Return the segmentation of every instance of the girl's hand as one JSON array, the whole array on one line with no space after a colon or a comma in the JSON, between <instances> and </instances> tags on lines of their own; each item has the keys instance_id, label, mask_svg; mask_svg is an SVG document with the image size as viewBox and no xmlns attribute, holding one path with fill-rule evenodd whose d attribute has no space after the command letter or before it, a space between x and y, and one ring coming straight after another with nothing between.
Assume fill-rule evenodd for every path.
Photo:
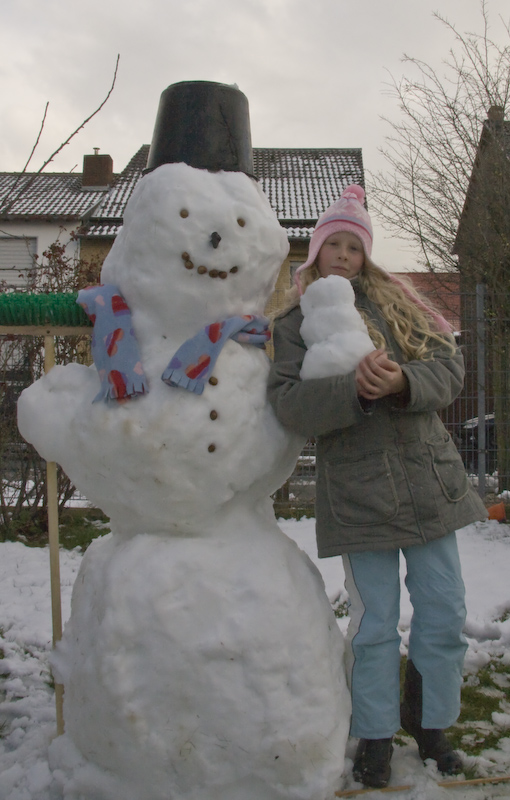
<instances>
[{"instance_id":1,"label":"girl's hand","mask_svg":"<svg viewBox=\"0 0 510 800\"><path fill-rule=\"evenodd\" d=\"M380 349L371 352L360 361L355 372L355 377L358 394L368 400L374 400L388 395L402 393L407 387L407 380L398 363L389 359L385 350Z\"/></svg>"}]
</instances>

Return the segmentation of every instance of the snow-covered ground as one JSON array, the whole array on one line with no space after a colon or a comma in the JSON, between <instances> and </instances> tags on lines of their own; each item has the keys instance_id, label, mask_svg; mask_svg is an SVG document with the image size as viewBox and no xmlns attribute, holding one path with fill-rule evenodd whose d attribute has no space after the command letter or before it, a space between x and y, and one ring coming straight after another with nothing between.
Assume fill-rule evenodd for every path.
<instances>
[{"instance_id":1,"label":"snow-covered ground","mask_svg":"<svg viewBox=\"0 0 510 800\"><path fill-rule=\"evenodd\" d=\"M8 542L0 545L0 800L61 800L57 782L48 761L48 747L55 734L55 710L48 660L51 643L51 611L48 551ZM459 544L467 593L468 618L466 632L470 642L466 661L466 673L473 675L494 657L510 667L510 527L493 521L469 526L459 532ZM412 784L412 789L399 792L387 792L384 797L405 800L439 800L450 797L460 800L484 800L488 798L510 798L510 782L451 790L435 786L435 769L421 765L415 744L394 748L392 785ZM300 521L280 521L280 526L310 557L322 572L329 600L343 599L343 573L341 557L317 560L313 520L304 519ZM493 730L500 734L498 747L484 752L480 757L466 757L466 765L474 767L477 774L510 775L510 703L507 708L503 701L501 711L493 715ZM61 550L62 603L64 620L69 617L72 587L81 562L81 552ZM405 588L402 597L401 635L404 649L407 641L411 609ZM384 796L374 791L363 795L368 799ZM341 629L346 630L346 617L337 620ZM348 755L352 755L356 742L349 742ZM347 775L345 785L352 785Z\"/></svg>"}]
</instances>

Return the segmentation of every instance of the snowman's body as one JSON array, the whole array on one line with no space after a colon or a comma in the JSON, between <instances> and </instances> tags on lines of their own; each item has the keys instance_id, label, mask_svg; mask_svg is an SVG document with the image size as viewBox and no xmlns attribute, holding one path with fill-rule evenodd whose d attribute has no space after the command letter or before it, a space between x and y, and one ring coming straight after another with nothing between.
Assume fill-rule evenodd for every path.
<instances>
[{"instance_id":1,"label":"snowman's body","mask_svg":"<svg viewBox=\"0 0 510 800\"><path fill-rule=\"evenodd\" d=\"M65 686L65 735L54 742L53 756L66 798L145 800L277 800L281 799L326 800L338 784L349 723L349 699L342 668L343 644L320 577L303 553L278 530L269 498L291 472L302 443L280 428L266 399L267 355L250 345L227 340L201 396L163 383L160 375L180 345L206 325L236 315L261 314L289 245L257 184L243 173L211 173L176 164L162 166L142 179L127 206L124 225L103 267L102 282L116 284L129 306L150 393L126 401L92 402L100 387L96 368L77 365L58 367L23 393L19 405L19 428L46 459L59 462L81 491L111 517L113 537L94 543L85 556L74 590L71 618L55 656L55 671Z\"/></svg>"}]
</instances>

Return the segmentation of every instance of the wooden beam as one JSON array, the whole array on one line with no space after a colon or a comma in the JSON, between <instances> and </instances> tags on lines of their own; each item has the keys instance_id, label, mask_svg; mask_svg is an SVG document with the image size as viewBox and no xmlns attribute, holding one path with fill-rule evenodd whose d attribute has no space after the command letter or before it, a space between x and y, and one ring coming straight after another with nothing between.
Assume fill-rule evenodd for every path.
<instances>
[{"instance_id":1,"label":"wooden beam","mask_svg":"<svg viewBox=\"0 0 510 800\"><path fill-rule=\"evenodd\" d=\"M23 325L9 325L7 326L0 326L0 335L19 335L42 336L52 336L50 337L61 336L92 335L93 330L92 326L88 327L80 326L53 326L49 325L45 326L37 325L33 326Z\"/></svg>"},{"instance_id":2,"label":"wooden beam","mask_svg":"<svg viewBox=\"0 0 510 800\"><path fill-rule=\"evenodd\" d=\"M48 521L48 530L50 565L51 602L52 610L53 647L62 638L62 629L61 592L59 554L59 524L58 499L57 466L55 462L46 462L47 485ZM63 697L64 689L63 685L55 683L55 690L57 735L64 734L63 703ZM45 343L44 368L47 373L55 364L55 350L54 337L50 335L45 335Z\"/></svg>"},{"instance_id":3,"label":"wooden beam","mask_svg":"<svg viewBox=\"0 0 510 800\"><path fill-rule=\"evenodd\" d=\"M467 786L488 784L506 782L510 782L510 775L505 776L491 777L490 776L472 779L457 780L453 778L446 780L432 782L437 786L447 788L463 788ZM411 784L390 786L382 788L369 788L345 790L335 792L335 797L352 797L375 792L385 793L407 791L416 787Z\"/></svg>"}]
</instances>

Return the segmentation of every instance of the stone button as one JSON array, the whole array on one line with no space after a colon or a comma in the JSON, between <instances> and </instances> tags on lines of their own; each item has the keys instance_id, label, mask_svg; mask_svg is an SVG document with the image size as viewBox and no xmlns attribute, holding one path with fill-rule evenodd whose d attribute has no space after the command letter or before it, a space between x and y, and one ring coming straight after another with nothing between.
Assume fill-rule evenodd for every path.
<instances>
[{"instance_id":1,"label":"stone button","mask_svg":"<svg viewBox=\"0 0 510 800\"><path fill-rule=\"evenodd\" d=\"M210 413L210 419L212 420L216 420L218 417L218 413L216 410L212 410Z\"/></svg>"},{"instance_id":2,"label":"stone button","mask_svg":"<svg viewBox=\"0 0 510 800\"><path fill-rule=\"evenodd\" d=\"M208 447L208 452L214 452L216 448L216 445L214 444L210 444Z\"/></svg>"},{"instance_id":3,"label":"stone button","mask_svg":"<svg viewBox=\"0 0 510 800\"><path fill-rule=\"evenodd\" d=\"M214 386L218 384L218 380L215 376L211 376L209 379L208 383Z\"/></svg>"}]
</instances>

